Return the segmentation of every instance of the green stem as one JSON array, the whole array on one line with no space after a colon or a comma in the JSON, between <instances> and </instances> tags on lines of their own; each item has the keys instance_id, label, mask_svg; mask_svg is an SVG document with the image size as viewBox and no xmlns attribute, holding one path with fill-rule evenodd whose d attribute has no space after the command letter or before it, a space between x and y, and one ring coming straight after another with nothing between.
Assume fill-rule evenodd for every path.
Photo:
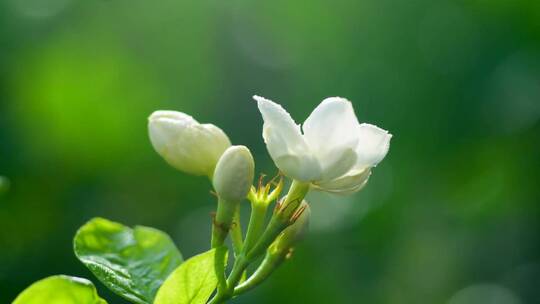
<instances>
[{"instance_id":1,"label":"green stem","mask_svg":"<svg viewBox=\"0 0 540 304\"><path fill-rule=\"evenodd\" d=\"M232 224L233 220L238 204L239 203L229 202L219 198L217 208L216 215L213 221L212 229L211 248L217 248L223 246ZM225 267L223 263L215 263L215 271L218 278L218 292L227 289L227 284L225 274ZM221 257L216 256L216 261Z\"/></svg>"},{"instance_id":2,"label":"green stem","mask_svg":"<svg viewBox=\"0 0 540 304\"><path fill-rule=\"evenodd\" d=\"M235 254L235 256L238 256L242 250L243 246L242 234L242 230L240 220L240 205L238 204L235 211L231 228L231 235L232 243Z\"/></svg>"},{"instance_id":3,"label":"green stem","mask_svg":"<svg viewBox=\"0 0 540 304\"><path fill-rule=\"evenodd\" d=\"M283 201L274 213L266 229L253 248L248 252L247 257L248 260L253 260L260 256L283 230L284 229L291 224L291 218L301 203L308 191L310 187L309 183L304 183L297 181L293 181L287 195Z\"/></svg>"},{"instance_id":4,"label":"green stem","mask_svg":"<svg viewBox=\"0 0 540 304\"><path fill-rule=\"evenodd\" d=\"M221 303L232 297L234 291L234 287L241 278L243 273L249 264L249 263L245 258L245 254L253 245L262 232L264 225L264 219L266 214L267 206L268 205L257 202L252 202L251 206L252 208L246 236L242 251L238 254L236 254L236 258L231 272L226 282L226 288L218 288L218 292L216 294L207 304L214 304ZM234 231L231 235L234 236ZM234 237L233 239L233 246L234 244Z\"/></svg>"},{"instance_id":5,"label":"green stem","mask_svg":"<svg viewBox=\"0 0 540 304\"><path fill-rule=\"evenodd\" d=\"M281 254L272 254L268 251L263 261L257 269L247 280L235 287L233 295L236 296L246 292L250 290L259 285L273 273L282 263L285 259L285 256Z\"/></svg>"},{"instance_id":6,"label":"green stem","mask_svg":"<svg viewBox=\"0 0 540 304\"><path fill-rule=\"evenodd\" d=\"M225 250L220 250L218 249L214 258L214 270L216 275L218 279L218 291L223 290L227 290L227 283L225 273L225 261L226 253L227 251L225 247L220 248Z\"/></svg>"},{"instance_id":7,"label":"green stem","mask_svg":"<svg viewBox=\"0 0 540 304\"><path fill-rule=\"evenodd\" d=\"M273 217L272 218L266 229L261 237L254 247L249 251L247 255L248 259L253 260L259 257L268 247L276 238L288 225L288 224L281 221Z\"/></svg>"},{"instance_id":8,"label":"green stem","mask_svg":"<svg viewBox=\"0 0 540 304\"><path fill-rule=\"evenodd\" d=\"M243 255L237 256L232 270L230 274L228 279L226 281L226 285L229 287L224 289L219 288L216 294L207 304L214 304L223 303L229 299L233 297L234 287L241 278L243 273L249 264Z\"/></svg>"},{"instance_id":9,"label":"green stem","mask_svg":"<svg viewBox=\"0 0 540 304\"><path fill-rule=\"evenodd\" d=\"M229 288L229 296L232 296L232 293L235 287L242 277L243 272L244 272L247 267L251 262L246 259L243 255L242 255L237 258L237 259L229 276L227 280L227 285Z\"/></svg>"},{"instance_id":10,"label":"green stem","mask_svg":"<svg viewBox=\"0 0 540 304\"><path fill-rule=\"evenodd\" d=\"M233 202L229 202L219 198L217 208L216 215L213 222L211 245L212 248L216 248L224 245L224 242L228 234L231 227L236 209L237 203Z\"/></svg>"},{"instance_id":11,"label":"green stem","mask_svg":"<svg viewBox=\"0 0 540 304\"><path fill-rule=\"evenodd\" d=\"M259 257L285 228L291 224L291 218L296 210L300 205L310 187L309 183L305 183L293 181L287 195L278 208L274 212L269 224L266 229L258 240L255 236L246 236L246 240L242 252L237 256L231 272L226 282L227 287L226 290L222 288L218 288L218 292L207 304L216 304L223 303L233 297L235 288L249 264ZM257 226L263 221L264 216L259 213L263 212L254 208L252 214L248 228L248 234L255 235L257 235L257 230L262 228ZM245 250L251 245L251 241L255 244L252 249ZM275 264L274 268L279 265L278 261L272 261L271 264ZM255 218L255 227L253 227L253 213L256 213Z\"/></svg>"},{"instance_id":12,"label":"green stem","mask_svg":"<svg viewBox=\"0 0 540 304\"><path fill-rule=\"evenodd\" d=\"M223 303L227 300L226 299L220 291L218 290L217 294L209 301L208 300L207 304L216 304Z\"/></svg>"},{"instance_id":13,"label":"green stem","mask_svg":"<svg viewBox=\"0 0 540 304\"><path fill-rule=\"evenodd\" d=\"M254 245L262 233L264 228L266 212L268 207L267 204L258 202L252 202L251 207L251 212L249 224L244 245L244 252L248 252Z\"/></svg>"}]
</instances>

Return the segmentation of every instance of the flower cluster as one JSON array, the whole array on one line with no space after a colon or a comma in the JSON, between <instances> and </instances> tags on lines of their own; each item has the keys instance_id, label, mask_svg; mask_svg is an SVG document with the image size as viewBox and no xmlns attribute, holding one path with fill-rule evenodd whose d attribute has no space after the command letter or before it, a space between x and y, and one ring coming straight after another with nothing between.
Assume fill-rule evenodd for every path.
<instances>
[{"instance_id":1,"label":"flower cluster","mask_svg":"<svg viewBox=\"0 0 540 304\"><path fill-rule=\"evenodd\" d=\"M149 133L153 147L173 167L190 174L209 176L218 197L217 211L213 222L212 248L222 247L227 236L231 237L235 254L235 263L227 279L224 269L218 270L222 276L217 292L209 303L221 303L258 285L291 254L293 248L306 230L309 220L309 204L303 199L310 189L339 194L351 194L363 188L366 184L373 168L384 159L389 149L391 134L375 125L359 122L350 101L339 97L327 98L319 104L300 127L282 106L262 97L254 96L263 119L263 136L268 152L281 173L292 180L290 189L277 204L270 221L265 224L265 214L270 203L278 198L283 187L283 179L264 185L261 178L257 187L252 186L254 175L254 161L248 148L244 146L232 146L226 134L219 128L211 124L201 124L187 114L171 111L156 111L149 118ZM245 239L239 225L239 202L246 198L251 202L252 212ZM265 257L255 272L245 282L239 283L245 268L266 252Z\"/></svg>"},{"instance_id":2,"label":"flower cluster","mask_svg":"<svg viewBox=\"0 0 540 304\"><path fill-rule=\"evenodd\" d=\"M256 287L268 278L281 264L292 256L295 247L308 230L311 211L305 198L310 189L340 194L349 194L360 190L367 182L372 170L387 154L391 137L389 133L373 125L359 123L349 101L336 97L325 99L311 114L302 126L297 125L287 112L279 105L262 97L254 96L264 121L263 137L270 155L281 172L265 184L263 174L253 186L255 163L249 148L241 145L232 145L226 134L213 124L202 124L187 114L174 111L156 111L148 119L149 136L154 149L173 167L185 173L209 177L217 198L217 208L212 220L211 249L186 260L167 233L154 228L140 226L130 227L99 217L90 220L77 231L73 241L75 255L106 287L129 302L137 304L212 304L223 303ZM83 303L106 304L91 281L73 276L57 275L37 281L18 295L13 304ZM240 203L247 199L251 204L251 214L245 235L240 224ZM229 250L226 240L230 236L235 262L229 272L225 267ZM285 176L293 180L286 194L282 195ZM248 275L247 267L257 263L256 271ZM0 177L0 193L7 182ZM273 213L267 221L268 210Z\"/></svg>"}]
</instances>

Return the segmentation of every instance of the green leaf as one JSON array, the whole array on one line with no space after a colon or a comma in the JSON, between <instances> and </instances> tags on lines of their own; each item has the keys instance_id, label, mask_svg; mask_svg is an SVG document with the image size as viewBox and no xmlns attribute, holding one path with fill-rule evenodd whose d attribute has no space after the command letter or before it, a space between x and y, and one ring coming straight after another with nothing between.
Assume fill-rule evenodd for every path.
<instances>
[{"instance_id":1,"label":"green leaf","mask_svg":"<svg viewBox=\"0 0 540 304\"><path fill-rule=\"evenodd\" d=\"M107 302L98 296L94 285L86 279L61 275L57 275L43 279L34 283L26 289L16 298L12 304L107 304Z\"/></svg>"},{"instance_id":2,"label":"green leaf","mask_svg":"<svg viewBox=\"0 0 540 304\"><path fill-rule=\"evenodd\" d=\"M76 255L93 273L102 283L117 294L134 303L147 304L152 302L158 289L171 272L183 262L182 256L168 235L156 229L138 226L133 229L102 218L95 218L90 221L80 228L74 239L74 250Z\"/></svg>"},{"instance_id":3,"label":"green leaf","mask_svg":"<svg viewBox=\"0 0 540 304\"><path fill-rule=\"evenodd\" d=\"M174 271L164 283L157 293L154 304L202 304L206 303L217 285L218 279L215 266L224 267L227 257L227 251L226 247L219 247L193 257L189 259Z\"/></svg>"}]
</instances>

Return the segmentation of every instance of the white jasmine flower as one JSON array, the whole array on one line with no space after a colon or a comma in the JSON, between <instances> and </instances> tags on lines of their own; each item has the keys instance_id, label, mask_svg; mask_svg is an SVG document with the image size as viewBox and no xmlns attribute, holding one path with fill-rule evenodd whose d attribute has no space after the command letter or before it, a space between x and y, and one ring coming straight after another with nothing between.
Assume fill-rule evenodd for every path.
<instances>
[{"instance_id":1,"label":"white jasmine flower","mask_svg":"<svg viewBox=\"0 0 540 304\"><path fill-rule=\"evenodd\" d=\"M378 164L387 154L392 135L386 131L374 125L358 122L351 103L346 99L338 97L333 97L323 100L308 117L302 126L296 124L288 112L278 104L259 96L254 96L264 121L263 132L263 137L270 155L280 170L286 175L296 180L304 182L310 182L314 187L324 191L336 193L350 193L360 190L366 183L372 168Z\"/></svg>"},{"instance_id":2,"label":"white jasmine flower","mask_svg":"<svg viewBox=\"0 0 540 304\"><path fill-rule=\"evenodd\" d=\"M152 113L148 120L149 137L154 148L169 164L177 169L190 174L212 176L216 164L223 153L231 144L226 134L219 128L212 124L201 124L192 117L184 113L175 111L157 111Z\"/></svg>"}]
</instances>

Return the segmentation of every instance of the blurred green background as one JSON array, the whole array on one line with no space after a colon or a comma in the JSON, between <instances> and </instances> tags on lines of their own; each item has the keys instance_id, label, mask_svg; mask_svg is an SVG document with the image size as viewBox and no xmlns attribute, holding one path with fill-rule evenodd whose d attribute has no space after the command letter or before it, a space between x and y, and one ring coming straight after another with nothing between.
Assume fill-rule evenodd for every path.
<instances>
[{"instance_id":1,"label":"blurred green background","mask_svg":"<svg viewBox=\"0 0 540 304\"><path fill-rule=\"evenodd\" d=\"M142 224L168 231L186 258L209 248L210 214L215 205L207 179L190 177L171 168L154 152L147 137L146 118L155 109L171 109L189 113L202 122L212 122L226 131L234 143L251 147L260 173L276 173L261 138L262 120L250 96L258 94L282 103L300 123L325 96L343 96L353 101L359 120L379 125L394 134L389 155L376 170L364 191L346 198L313 193L310 198L314 215L310 234L289 261L266 283L232 303L392 303L507 304L540 303L540 2L531 0L480 0L458 1L406 0L267 1L13 0L0 0L0 174L10 179L10 189L0 197L0 303L8 303L31 282L53 274L79 275L93 280L110 303L126 303L103 288L73 255L71 240L77 228L93 216L101 216L130 225Z\"/></svg>"}]
</instances>

